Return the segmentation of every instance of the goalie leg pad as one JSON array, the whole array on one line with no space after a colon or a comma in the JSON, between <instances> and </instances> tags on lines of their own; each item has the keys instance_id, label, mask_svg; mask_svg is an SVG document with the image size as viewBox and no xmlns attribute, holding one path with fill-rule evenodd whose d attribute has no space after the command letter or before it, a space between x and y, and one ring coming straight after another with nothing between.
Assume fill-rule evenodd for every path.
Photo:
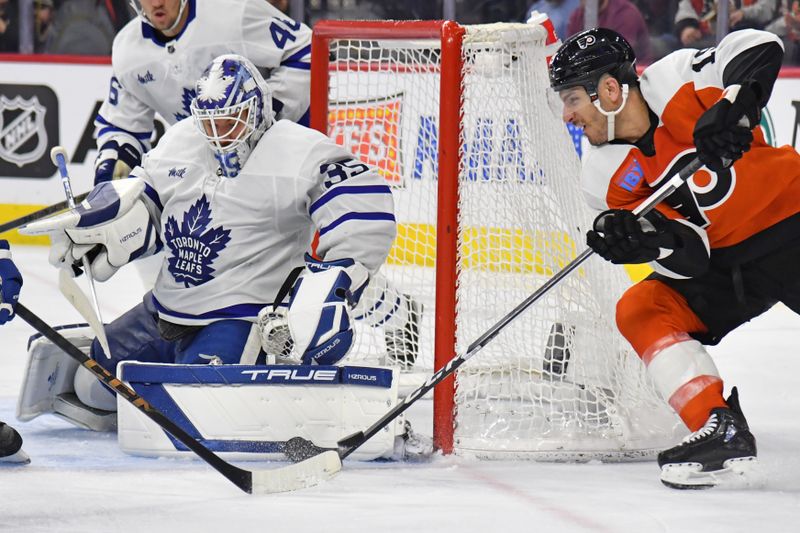
<instances>
[{"instance_id":1,"label":"goalie leg pad","mask_svg":"<svg viewBox=\"0 0 800 533\"><path fill-rule=\"evenodd\" d=\"M82 366L77 369L74 380L74 386L76 398L85 405L94 409L99 409L105 411L116 411L117 407L115 394L100 381L97 378L91 371Z\"/></svg>"},{"instance_id":2,"label":"goalie leg pad","mask_svg":"<svg viewBox=\"0 0 800 533\"><path fill-rule=\"evenodd\" d=\"M71 358L59 348L41 335L35 335L29 340L28 351L28 360L18 400L16 416L20 421L27 421L46 413L52 413L56 399L61 393L74 393L74 379L79 363ZM88 326L84 324L58 326L54 328L80 349L88 354L94 334Z\"/></svg>"},{"instance_id":3,"label":"goalie leg pad","mask_svg":"<svg viewBox=\"0 0 800 533\"><path fill-rule=\"evenodd\" d=\"M53 414L83 429L103 432L116 430L117 424L117 415L115 411L107 411L91 407L85 404L79 399L75 393L63 393L58 396L54 404Z\"/></svg>"}]
</instances>

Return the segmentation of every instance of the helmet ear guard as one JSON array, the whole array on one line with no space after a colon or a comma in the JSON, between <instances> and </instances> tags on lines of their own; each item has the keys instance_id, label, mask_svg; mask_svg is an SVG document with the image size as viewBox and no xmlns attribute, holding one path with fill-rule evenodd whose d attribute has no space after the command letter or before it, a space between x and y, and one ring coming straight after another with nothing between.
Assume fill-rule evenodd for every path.
<instances>
[{"instance_id":1,"label":"helmet ear guard","mask_svg":"<svg viewBox=\"0 0 800 533\"><path fill-rule=\"evenodd\" d=\"M623 84L638 86L638 77L635 67L635 54L632 47L621 34L606 28L594 28L579 33L567 39L552 58L549 71L551 87L557 92L572 87L583 86L594 101L597 94L597 86L602 75L607 73Z\"/></svg>"}]
</instances>

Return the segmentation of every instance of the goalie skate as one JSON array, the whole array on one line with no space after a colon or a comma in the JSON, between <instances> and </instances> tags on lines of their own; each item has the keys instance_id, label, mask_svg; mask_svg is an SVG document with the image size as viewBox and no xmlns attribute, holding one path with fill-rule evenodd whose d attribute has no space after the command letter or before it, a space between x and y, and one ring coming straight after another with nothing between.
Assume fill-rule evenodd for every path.
<instances>
[{"instance_id":1,"label":"goalie skate","mask_svg":"<svg viewBox=\"0 0 800 533\"><path fill-rule=\"evenodd\" d=\"M662 469L661 480L668 487L679 489L703 489L715 487L734 488L755 488L764 484L764 478L756 457L757 453L755 439L749 428L739 405L737 390L734 386L727 401L729 408L714 408L704 426L697 431L689 435L678 445L659 454L658 461Z\"/></svg>"}]
</instances>

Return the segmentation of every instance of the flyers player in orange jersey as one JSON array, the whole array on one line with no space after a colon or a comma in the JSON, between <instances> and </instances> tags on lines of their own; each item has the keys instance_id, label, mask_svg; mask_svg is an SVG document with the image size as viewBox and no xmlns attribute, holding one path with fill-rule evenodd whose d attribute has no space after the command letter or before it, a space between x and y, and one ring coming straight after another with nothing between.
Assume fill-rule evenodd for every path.
<instances>
[{"instance_id":1,"label":"flyers player in orange jersey","mask_svg":"<svg viewBox=\"0 0 800 533\"><path fill-rule=\"evenodd\" d=\"M759 125L761 109L768 101L781 64L783 48L776 35L749 29L728 34L716 48L678 50L646 68L639 79L634 66L635 54L623 37L609 29L595 28L568 38L553 58L550 67L551 84L563 103L563 121L582 127L592 147L584 157L581 181L587 202L600 212L587 236L587 244L603 258L617 264L650 263L656 272L627 290L617 304L617 326L643 360L656 386L692 432L680 445L658 454L662 483L675 488L704 488L720 485L751 487L763 481L756 459L756 445L739 404L735 386L726 400L723 395L723 380L704 346L717 344L726 334L781 301L800 314L800 281L794 268L800 260L800 155L791 147L769 147ZM705 164L688 181L640 220L631 211L697 156Z\"/></svg>"}]
</instances>

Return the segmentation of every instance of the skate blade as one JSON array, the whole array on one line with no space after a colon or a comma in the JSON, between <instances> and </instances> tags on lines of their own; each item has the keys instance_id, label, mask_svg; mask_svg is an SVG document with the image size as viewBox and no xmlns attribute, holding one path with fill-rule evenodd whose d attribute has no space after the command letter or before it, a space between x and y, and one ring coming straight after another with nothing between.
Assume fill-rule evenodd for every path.
<instances>
[{"instance_id":1,"label":"skate blade","mask_svg":"<svg viewBox=\"0 0 800 533\"><path fill-rule=\"evenodd\" d=\"M8 456L0 457L0 466L20 466L28 464L31 462L30 458L23 450L18 450L17 452Z\"/></svg>"},{"instance_id":2,"label":"skate blade","mask_svg":"<svg viewBox=\"0 0 800 533\"><path fill-rule=\"evenodd\" d=\"M756 457L734 458L724 462L722 469L713 471L702 471L702 465L698 463L686 463L670 464L662 466L661 480L663 484L671 488L694 490L714 488L737 490L762 488L766 482L766 477Z\"/></svg>"}]
</instances>

